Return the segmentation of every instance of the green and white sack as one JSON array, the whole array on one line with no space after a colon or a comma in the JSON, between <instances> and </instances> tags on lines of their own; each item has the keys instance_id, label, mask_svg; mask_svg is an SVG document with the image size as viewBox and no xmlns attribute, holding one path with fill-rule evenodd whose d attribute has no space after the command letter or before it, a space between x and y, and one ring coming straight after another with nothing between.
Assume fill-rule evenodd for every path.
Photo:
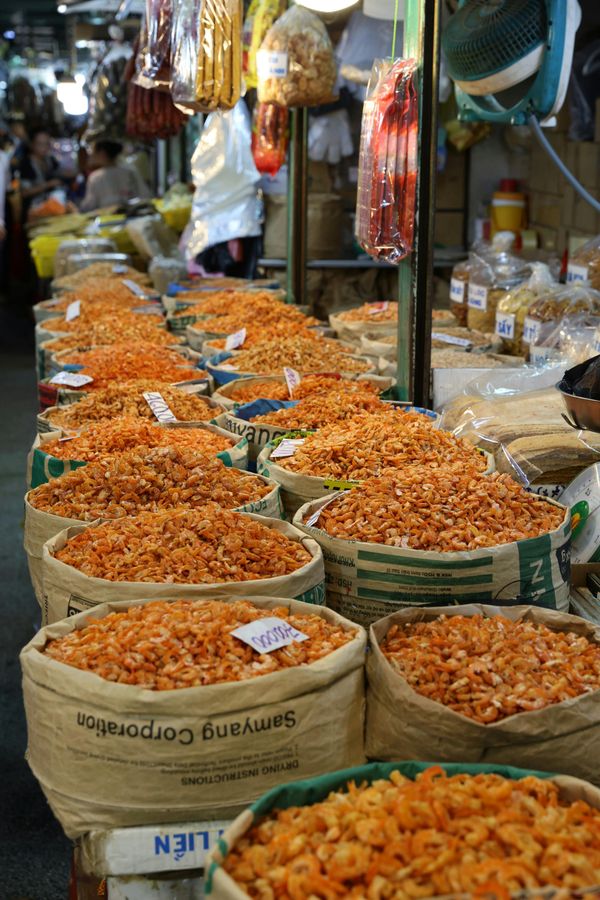
<instances>
[{"instance_id":1,"label":"green and white sack","mask_svg":"<svg viewBox=\"0 0 600 900\"><path fill-rule=\"evenodd\" d=\"M27 488L34 488L81 466L86 465L84 461L55 457L44 451L44 445L51 441L56 440L63 430L59 430L36 435L32 448L28 455L27 464ZM248 442L244 439L236 442L232 435L217 426L203 422L196 423L179 422L155 425L164 429L193 428L208 431L228 439L231 443L230 448L215 453L216 458L221 460L226 466L246 470L248 465Z\"/></svg>"},{"instance_id":2,"label":"green and white sack","mask_svg":"<svg viewBox=\"0 0 600 900\"><path fill-rule=\"evenodd\" d=\"M334 496L310 502L299 509L292 523L317 540L324 552L327 605L354 621L367 625L402 608L436 606L452 602L477 602L494 604L510 601L567 612L569 604L571 521L570 511L551 500L546 501L565 511L562 524L552 532L537 537L473 551L437 553L334 538L318 528L318 520L312 519ZM311 520L316 524L306 525Z\"/></svg>"},{"instance_id":3,"label":"green and white sack","mask_svg":"<svg viewBox=\"0 0 600 900\"><path fill-rule=\"evenodd\" d=\"M275 810L287 809L291 807L312 805L326 799L330 792L344 790L350 781L358 785L388 778L395 771L406 777L414 780L418 774L430 767L433 763L409 761L405 762L377 762L290 784L284 784L270 791L237 817L211 851L206 871L204 895L211 900L248 900L248 894L222 867L223 860L252 827ZM554 775L541 771L500 765L448 764L441 764L448 775L492 773L515 780L530 776L550 780L558 786L561 800L568 802L583 800L596 809L600 809L600 790L587 782L564 775ZM520 890L512 896L517 900L539 900L543 897L549 900L563 895L561 891L554 892L551 887L549 891L531 890ZM463 892L444 896L444 900L467 900L467 895Z\"/></svg>"},{"instance_id":4,"label":"green and white sack","mask_svg":"<svg viewBox=\"0 0 600 900\"><path fill-rule=\"evenodd\" d=\"M31 580L36 598L43 611L45 606L42 567L43 547L46 542L60 532L71 526L90 524L82 520L58 516L33 507L29 501L30 491L25 496L24 544ZM263 497L235 509L239 512L248 512L271 518L284 518L280 495L280 490L278 485L261 476L255 476L270 486L271 490ZM104 516L98 521L105 521Z\"/></svg>"},{"instance_id":5,"label":"green and white sack","mask_svg":"<svg viewBox=\"0 0 600 900\"><path fill-rule=\"evenodd\" d=\"M70 527L47 541L43 549L44 624L50 624L102 603L125 600L192 599L202 599L209 595L216 600L233 597L250 599L255 596L286 596L306 603L323 605L325 601L324 570L322 554L318 544L288 523L281 520L251 515L258 522L283 534L292 540L301 543L311 556L311 560L295 572L284 576L237 582L188 584L117 581L88 576L79 570L56 559L55 554L65 546L68 540L97 523Z\"/></svg>"},{"instance_id":6,"label":"green and white sack","mask_svg":"<svg viewBox=\"0 0 600 900\"><path fill-rule=\"evenodd\" d=\"M263 423L253 423L235 415L234 411L226 411L215 418L213 422L226 432L240 439L245 439L248 443L249 460L253 462L258 459L261 452L275 438L289 432L289 428L283 428Z\"/></svg>"},{"instance_id":7,"label":"green and white sack","mask_svg":"<svg viewBox=\"0 0 600 900\"><path fill-rule=\"evenodd\" d=\"M28 762L54 813L69 837L74 839L91 830L159 823L230 819L281 781L311 777L363 761L365 631L324 608L287 599L256 597L251 601L264 610L284 606L293 613L314 614L354 633L354 639L317 662L243 681L177 690L153 691L130 685L109 682L92 673L63 664L41 653L47 642L85 626L90 618L100 619L125 604L105 604L42 629L22 651L23 688L28 730ZM126 606L140 605L148 601L133 601Z\"/></svg>"},{"instance_id":8,"label":"green and white sack","mask_svg":"<svg viewBox=\"0 0 600 900\"><path fill-rule=\"evenodd\" d=\"M379 760L411 759L514 764L525 768L535 766L549 771L560 766L562 773L600 784L597 750L600 739L600 690L594 691L539 710L519 713L489 724L482 724L420 694L393 668L380 649L380 645L392 625L431 621L441 616L503 616L513 621L521 619L546 625L551 630L582 635L596 643L600 642L600 627L578 617L532 606L501 607L473 604L454 606L403 610L376 622L370 628L370 650L367 660L368 695L367 700L366 752L368 757Z\"/></svg>"}]
</instances>

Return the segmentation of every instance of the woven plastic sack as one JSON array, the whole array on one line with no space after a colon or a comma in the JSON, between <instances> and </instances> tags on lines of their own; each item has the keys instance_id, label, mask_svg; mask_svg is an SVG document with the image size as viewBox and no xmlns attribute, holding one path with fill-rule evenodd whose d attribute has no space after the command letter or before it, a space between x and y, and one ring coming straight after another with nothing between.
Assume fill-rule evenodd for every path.
<instances>
[{"instance_id":1,"label":"woven plastic sack","mask_svg":"<svg viewBox=\"0 0 600 900\"><path fill-rule=\"evenodd\" d=\"M418 103L414 79L417 64L412 60L397 60L393 62L378 60L373 67L362 119L356 217L356 238L365 251L375 258L397 263L411 252L413 243L417 162Z\"/></svg>"},{"instance_id":2,"label":"woven plastic sack","mask_svg":"<svg viewBox=\"0 0 600 900\"><path fill-rule=\"evenodd\" d=\"M289 107L317 106L332 101L336 75L336 66L331 42L325 26L318 16L303 7L294 6L280 17L268 31L256 56L258 79L258 98L260 102L270 102Z\"/></svg>"}]
</instances>

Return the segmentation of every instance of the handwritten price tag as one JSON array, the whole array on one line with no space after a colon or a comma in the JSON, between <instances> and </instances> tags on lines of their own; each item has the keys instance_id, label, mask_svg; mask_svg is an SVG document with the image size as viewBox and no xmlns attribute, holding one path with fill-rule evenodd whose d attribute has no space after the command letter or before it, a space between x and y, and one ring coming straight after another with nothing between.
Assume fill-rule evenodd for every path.
<instances>
[{"instance_id":1,"label":"handwritten price tag","mask_svg":"<svg viewBox=\"0 0 600 900\"><path fill-rule=\"evenodd\" d=\"M303 633L284 620L274 617L266 617L253 621L234 630L230 633L260 653L271 652L295 642L301 642L308 639L308 635Z\"/></svg>"},{"instance_id":2,"label":"handwritten price tag","mask_svg":"<svg viewBox=\"0 0 600 900\"><path fill-rule=\"evenodd\" d=\"M93 381L92 377L87 375L74 372L65 371L61 371L50 379L50 383L65 386L76 388L81 387Z\"/></svg>"},{"instance_id":3,"label":"handwritten price tag","mask_svg":"<svg viewBox=\"0 0 600 900\"><path fill-rule=\"evenodd\" d=\"M584 265L580 265L573 263L569 263L567 271L567 282L569 283L579 281L588 281L588 267Z\"/></svg>"},{"instance_id":4,"label":"handwritten price tag","mask_svg":"<svg viewBox=\"0 0 600 900\"><path fill-rule=\"evenodd\" d=\"M68 305L66 312L65 318L67 322L71 321L76 318L80 316L81 308L81 300L75 300Z\"/></svg>"},{"instance_id":5,"label":"handwritten price tag","mask_svg":"<svg viewBox=\"0 0 600 900\"><path fill-rule=\"evenodd\" d=\"M245 328L243 328L238 331L226 337L225 346L225 351L230 351L242 346L245 342L247 333Z\"/></svg>"},{"instance_id":6,"label":"handwritten price tag","mask_svg":"<svg viewBox=\"0 0 600 900\"><path fill-rule=\"evenodd\" d=\"M135 296L146 298L147 295L144 289L140 287L137 283L129 279L123 279L122 281L123 285L127 287Z\"/></svg>"},{"instance_id":7,"label":"handwritten price tag","mask_svg":"<svg viewBox=\"0 0 600 900\"><path fill-rule=\"evenodd\" d=\"M299 446L300 446L304 443L304 439L300 438L301 439L283 439L277 447L271 452L271 459L289 457L294 456Z\"/></svg>"},{"instance_id":8,"label":"handwritten price tag","mask_svg":"<svg viewBox=\"0 0 600 900\"><path fill-rule=\"evenodd\" d=\"M467 348L472 347L472 342L466 339L457 337L443 333L436 332L432 332L431 336L432 340L436 340L442 342L456 346Z\"/></svg>"},{"instance_id":9,"label":"handwritten price tag","mask_svg":"<svg viewBox=\"0 0 600 900\"><path fill-rule=\"evenodd\" d=\"M177 420L175 416L160 392L144 392L143 396L156 418L160 422L176 422Z\"/></svg>"},{"instance_id":10,"label":"handwritten price tag","mask_svg":"<svg viewBox=\"0 0 600 900\"><path fill-rule=\"evenodd\" d=\"M451 278L450 287L450 300L456 304L464 304L465 300L465 290L466 282L456 278Z\"/></svg>"},{"instance_id":11,"label":"handwritten price tag","mask_svg":"<svg viewBox=\"0 0 600 900\"><path fill-rule=\"evenodd\" d=\"M301 376L298 371L290 367L284 367L283 370L290 397L293 397L293 391L297 388L301 381Z\"/></svg>"},{"instance_id":12,"label":"handwritten price tag","mask_svg":"<svg viewBox=\"0 0 600 900\"><path fill-rule=\"evenodd\" d=\"M515 314L496 312L496 334L501 337L507 340L512 340L515 335L515 324L516 318Z\"/></svg>"},{"instance_id":13,"label":"handwritten price tag","mask_svg":"<svg viewBox=\"0 0 600 900\"><path fill-rule=\"evenodd\" d=\"M368 310L368 315L374 315L383 312L387 311L389 307L389 301L383 301L381 302L371 304Z\"/></svg>"},{"instance_id":14,"label":"handwritten price tag","mask_svg":"<svg viewBox=\"0 0 600 900\"><path fill-rule=\"evenodd\" d=\"M526 343L535 344L539 337L541 325L540 321L528 316L524 318L523 331L523 341Z\"/></svg>"}]
</instances>

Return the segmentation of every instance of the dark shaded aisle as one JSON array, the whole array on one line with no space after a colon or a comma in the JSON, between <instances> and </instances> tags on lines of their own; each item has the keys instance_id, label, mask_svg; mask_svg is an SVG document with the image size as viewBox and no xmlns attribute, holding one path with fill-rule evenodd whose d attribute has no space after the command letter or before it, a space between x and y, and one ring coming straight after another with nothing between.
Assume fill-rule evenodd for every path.
<instances>
[{"instance_id":1,"label":"dark shaded aisle","mask_svg":"<svg viewBox=\"0 0 600 900\"><path fill-rule=\"evenodd\" d=\"M26 731L22 701L18 656L20 649L31 637L39 621L39 610L31 588L22 544L23 502L26 455L34 437L37 400L34 368L33 327L25 317L16 316L0 306L0 385L2 433L0 443L0 681L2 688L2 700L0 706L0 742L2 766L2 809L0 815L0 900L67 900L70 849L24 759Z\"/></svg>"}]
</instances>

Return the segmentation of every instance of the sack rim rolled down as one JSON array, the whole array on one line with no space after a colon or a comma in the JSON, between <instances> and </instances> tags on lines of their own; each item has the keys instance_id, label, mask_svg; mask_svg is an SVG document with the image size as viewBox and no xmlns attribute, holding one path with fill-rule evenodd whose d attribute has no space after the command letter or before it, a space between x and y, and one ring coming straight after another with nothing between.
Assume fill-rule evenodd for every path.
<instances>
[{"instance_id":1,"label":"sack rim rolled down","mask_svg":"<svg viewBox=\"0 0 600 900\"><path fill-rule=\"evenodd\" d=\"M120 714L157 715L164 708L168 716L189 715L195 701L211 695L220 701L219 714L232 714L270 703L285 702L301 695L322 689L342 676L363 668L367 637L365 629L331 610L289 598L258 596L247 599L262 610L286 606L292 614L315 615L356 634L352 640L313 663L296 667L300 672L282 693L279 680L291 670L285 669L246 680L163 691L150 690L132 685L111 682L94 673L73 667L46 656L42 651L49 641L81 629L90 620L102 619L110 613L153 602L146 599L111 601L41 628L21 651L19 657L23 674L38 686L56 693L60 683L60 694L81 702L88 700L97 708L110 705L118 700ZM235 602L246 599L242 597L222 598L216 597L221 602ZM212 599L208 596L190 601L201 603ZM164 602L175 602L176 598L164 598ZM258 693L255 686L258 681L262 689Z\"/></svg>"},{"instance_id":2,"label":"sack rim rolled down","mask_svg":"<svg viewBox=\"0 0 600 900\"><path fill-rule=\"evenodd\" d=\"M226 412L252 401L245 401L239 402L229 396L227 390L234 388L234 382L230 381L222 385L214 392L214 399L221 404L226 406ZM395 379L375 374L362 374L350 380L363 381L363 380L372 381L375 387L380 387L380 394L389 389L395 383ZM261 382L267 381L285 384L285 377L282 375L273 375L263 376L257 375L242 379L237 379L247 381L251 378ZM267 399L258 397L254 399Z\"/></svg>"},{"instance_id":3,"label":"sack rim rolled down","mask_svg":"<svg viewBox=\"0 0 600 900\"><path fill-rule=\"evenodd\" d=\"M42 577L44 585L53 583L52 574L54 570L64 588L71 581L73 593L85 600L94 600L94 594L105 592L107 588L125 593L123 599L144 599L139 597L140 590L152 589L152 596L145 599L162 599L158 596L164 588L172 592L181 590L181 599L204 599L202 593L212 591L217 599L223 599L220 595L232 590L239 592L248 591L251 598L254 589L267 589L271 583L282 582L281 589L285 588L283 581L291 576L298 579L309 577L316 585L323 582L325 577L322 551L317 542L286 521L245 512L240 513L300 543L312 557L309 561L288 575L259 578L247 581L205 582L184 582L113 581L96 576L90 576L73 566L57 559L55 553L66 545L68 540L92 527L104 524L107 520L99 520L81 525L70 526L47 540L42 549L43 568ZM257 596L269 596L259 591ZM98 604L109 601L97 600ZM127 594L138 594L129 598Z\"/></svg>"},{"instance_id":4,"label":"sack rim rolled down","mask_svg":"<svg viewBox=\"0 0 600 900\"><path fill-rule=\"evenodd\" d=\"M321 801L332 791L340 790L350 781L371 783L378 778L388 778L393 770L413 779L415 775L429 767L438 765L450 775L463 773L472 774L480 773L499 774L514 781L529 776L550 780L559 787L563 799L575 801L582 799L600 809L600 789L581 779L570 776L500 764L470 763L441 763L409 760L392 762L372 762L316 777L297 781L270 790L237 816L209 853L205 873L205 897L211 897L215 892L215 886L221 897L227 896L235 900L246 900L249 896L222 867L223 860L234 847L236 842L263 816L278 808L287 808L297 805L308 806ZM469 894L456 893L446 897L446 900L469 900ZM518 897L527 897L519 891ZM532 896L540 897L537 891Z\"/></svg>"},{"instance_id":5,"label":"sack rim rolled down","mask_svg":"<svg viewBox=\"0 0 600 900\"><path fill-rule=\"evenodd\" d=\"M448 728L461 730L461 740L477 739L477 748L483 751L512 746L517 736L521 745L559 737L556 725L557 712L569 714L574 706L597 707L600 696L600 688L536 710L524 710L488 724L480 723L452 709L417 692L400 673L396 671L385 656L380 645L392 625L401 622L433 621L443 615L450 617L459 615L471 617L482 613L486 619L499 615L513 620L522 619L547 625L553 632L582 634L600 646L600 626L574 615L529 604L501 607L491 604L466 603L462 604L404 608L392 613L369 625L369 653L367 659L368 689L384 695L387 701L387 687L382 681L392 679L402 686L403 700L408 706L415 705L412 715L422 716L424 709L430 716L427 726L447 719ZM584 709L583 715L578 714L579 726L569 732L561 731L560 735L571 734L580 730L582 718L590 725ZM513 726L525 723L525 717L529 727L527 733L522 733ZM600 712L596 726L600 729ZM378 696L379 704L386 701ZM563 622L565 627L555 627Z\"/></svg>"},{"instance_id":6,"label":"sack rim rolled down","mask_svg":"<svg viewBox=\"0 0 600 900\"><path fill-rule=\"evenodd\" d=\"M250 377L258 377L265 374L272 374L274 373L244 372L234 369L223 369L222 366L227 360L223 359L217 363L212 363L210 360L206 362L205 370L214 378L216 384L220 387L233 380ZM355 378L359 375L378 375L375 365L366 357L361 356L357 354L347 354L352 358L368 363L369 367L368 372L354 373L341 369L335 370L346 377ZM327 374L327 370L323 368L323 371L309 372L301 372L301 375L316 374ZM331 367L328 371L331 372Z\"/></svg>"},{"instance_id":7,"label":"sack rim rolled down","mask_svg":"<svg viewBox=\"0 0 600 900\"><path fill-rule=\"evenodd\" d=\"M294 517L292 523L301 530L311 529L305 533L311 534L318 533L328 539L351 545L366 550L377 548L386 551L408 554L422 560L433 562L441 556L450 561L471 558L477 555L484 556L500 548L508 548L538 540L542 537L565 530L565 537L570 536L570 529L571 513L569 509L557 501L546 497L538 498L564 511L563 521L552 531L543 532L536 536L498 544L473 550L459 551L430 551L408 548L396 547L382 543L372 543L333 536L316 526L306 525L303 520L309 513L316 512L318 507L332 501L339 494L339 490L321 498L309 501L299 508Z\"/></svg>"}]
</instances>

